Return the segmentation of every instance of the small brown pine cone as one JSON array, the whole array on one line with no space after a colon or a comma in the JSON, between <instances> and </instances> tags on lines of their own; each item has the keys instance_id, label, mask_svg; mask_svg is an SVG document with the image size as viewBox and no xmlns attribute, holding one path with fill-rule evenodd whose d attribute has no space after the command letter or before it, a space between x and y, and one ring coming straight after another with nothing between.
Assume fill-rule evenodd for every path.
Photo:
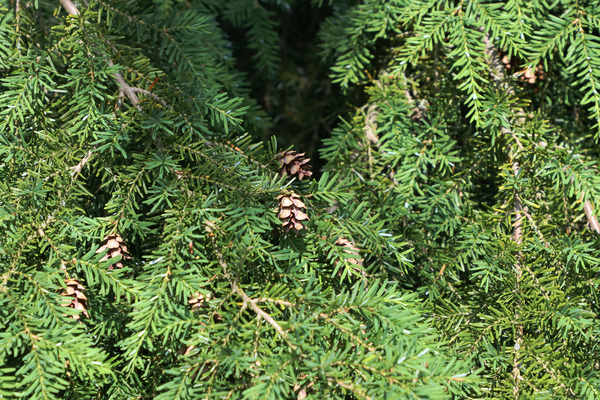
<instances>
[{"instance_id":1,"label":"small brown pine cone","mask_svg":"<svg viewBox=\"0 0 600 400\"><path fill-rule=\"evenodd\" d=\"M506 68L504 69L510 70L517 69L520 63L518 57L514 55L510 58L507 51L500 50L498 54L500 59L501 64Z\"/></svg>"},{"instance_id":2,"label":"small brown pine cone","mask_svg":"<svg viewBox=\"0 0 600 400\"><path fill-rule=\"evenodd\" d=\"M536 77L541 80L544 80L546 77L546 72L542 64L538 64L536 67L535 72Z\"/></svg>"},{"instance_id":3,"label":"small brown pine cone","mask_svg":"<svg viewBox=\"0 0 600 400\"><path fill-rule=\"evenodd\" d=\"M546 73L542 64L538 64L535 69L529 68L523 70L519 76L519 79L522 81L527 82L532 85L535 84L538 79L542 80L546 78Z\"/></svg>"},{"instance_id":4,"label":"small brown pine cone","mask_svg":"<svg viewBox=\"0 0 600 400\"><path fill-rule=\"evenodd\" d=\"M72 297L72 299L67 303L60 304L64 307L74 308L82 311L85 316L89 318L89 315L87 311L87 298L83 292L85 289L83 285L79 281L75 279L66 279L65 282L67 288L62 291L60 295L65 296ZM74 319L80 319L80 315L72 315L71 317Z\"/></svg>"},{"instance_id":5,"label":"small brown pine cone","mask_svg":"<svg viewBox=\"0 0 600 400\"><path fill-rule=\"evenodd\" d=\"M305 177L312 177L312 172L308 170L312 166L306 165L310 159L304 157L305 153L297 153L294 151L287 151L277 154L275 157L279 163L280 167L279 171L281 177L287 176L289 177L297 174L300 181Z\"/></svg>"},{"instance_id":6,"label":"small brown pine cone","mask_svg":"<svg viewBox=\"0 0 600 400\"><path fill-rule=\"evenodd\" d=\"M203 295L202 293L198 293L195 295L190 297L189 301L188 299L188 304L190 304L192 309L193 312L202 308L208 308L209 306L209 302L211 299L211 294Z\"/></svg>"},{"instance_id":7,"label":"small brown pine cone","mask_svg":"<svg viewBox=\"0 0 600 400\"><path fill-rule=\"evenodd\" d=\"M199 312L210 307L209 302L210 300L214 300L214 297L209 293L207 294L197 293L190 297L187 304L191 304L192 312ZM176 353L181 356L186 356L190 354L195 347L196 346L190 345L182 344ZM212 367L212 362L206 362L200 370L193 372L192 379L194 379L199 372L201 376ZM222 317L217 313L212 319L217 323L222 321ZM208 380L206 378L201 380Z\"/></svg>"},{"instance_id":8,"label":"small brown pine cone","mask_svg":"<svg viewBox=\"0 0 600 400\"><path fill-rule=\"evenodd\" d=\"M191 305L192 312L208 312L210 306L209 302L216 299L211 293L204 294L200 293L196 293L196 294L190 297L187 304ZM222 316L217 313L213 313L213 321L218 323L222 321Z\"/></svg>"},{"instance_id":9,"label":"small brown pine cone","mask_svg":"<svg viewBox=\"0 0 600 400\"><path fill-rule=\"evenodd\" d=\"M524 73L521 77L521 79L526 81L530 84L534 84L536 80L536 78L535 71L530 68L527 68L524 72Z\"/></svg>"},{"instance_id":10,"label":"small brown pine cone","mask_svg":"<svg viewBox=\"0 0 600 400\"><path fill-rule=\"evenodd\" d=\"M117 233L106 236L103 240L103 244L96 252L97 255L107 249L106 255L100 260L101 262L120 255L122 260L115 264L109 266L108 269L111 270L115 268L123 268L123 265L121 261L127 259L131 259L124 241L120 235Z\"/></svg>"},{"instance_id":11,"label":"small brown pine cone","mask_svg":"<svg viewBox=\"0 0 600 400\"><path fill-rule=\"evenodd\" d=\"M304 213L301 209L307 207L301 200L299 195L293 193L288 195L281 195L277 197L280 201L280 210L278 215L286 232L293 228L297 234L300 230L306 228L302 221L308 221L309 219L308 215Z\"/></svg>"},{"instance_id":12,"label":"small brown pine cone","mask_svg":"<svg viewBox=\"0 0 600 400\"><path fill-rule=\"evenodd\" d=\"M336 240L335 244L346 248L345 253L359 256L359 250L354 244L354 243L342 237L341 237ZM350 263L360 266L362 266L364 259L360 258L349 258L346 260Z\"/></svg>"}]
</instances>

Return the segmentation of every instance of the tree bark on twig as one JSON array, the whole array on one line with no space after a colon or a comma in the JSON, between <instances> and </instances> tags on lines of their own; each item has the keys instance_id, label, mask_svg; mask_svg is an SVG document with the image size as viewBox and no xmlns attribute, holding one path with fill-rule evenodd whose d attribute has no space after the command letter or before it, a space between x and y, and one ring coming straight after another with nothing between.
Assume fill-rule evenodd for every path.
<instances>
[{"instance_id":1,"label":"tree bark on twig","mask_svg":"<svg viewBox=\"0 0 600 400\"><path fill-rule=\"evenodd\" d=\"M517 260L515 264L516 278L515 296L516 300L516 310L514 315L516 328L516 335L514 347L515 352L514 354L512 376L514 381L513 392L514 399L518 400L520 393L520 383L523 379L520 369L520 351L523 344L524 332L523 325L521 321L522 304L520 298L520 283L522 275L521 254L519 250L516 255ZM495 81L505 89L508 94L514 94L514 90L504 80L504 70L497 50L487 34L484 36L485 52L486 57L491 69L490 73ZM522 223L523 213L522 204L518 191L514 192L514 206L515 220L513 224L513 241L519 246L522 242L523 237L522 228ZM509 155L512 159L512 169L516 178L519 174L520 170L519 164L517 160L518 152L523 150L519 140L510 129L503 126L501 130L503 134L512 136L515 140L515 145L509 146ZM518 115L524 115L523 110L516 110Z\"/></svg>"},{"instance_id":2,"label":"tree bark on twig","mask_svg":"<svg viewBox=\"0 0 600 400\"><path fill-rule=\"evenodd\" d=\"M498 51L494 45L490 41L489 37L486 35L484 38L484 42L486 46L486 54L492 70L492 75L495 81L500 82L504 79L504 68L501 62ZM591 201L587 200L584 203L584 210L589 224L596 233L600 233L600 226L593 207ZM506 90L508 94L514 94L514 90L510 86L505 83L503 86ZM503 127L501 132L505 133L510 132L508 129ZM524 113L521 109L520 113Z\"/></svg>"},{"instance_id":3,"label":"tree bark on twig","mask_svg":"<svg viewBox=\"0 0 600 400\"><path fill-rule=\"evenodd\" d=\"M239 285L236 279L231 277L228 268L228 266L221 251L216 243L213 243L215 251L217 254L218 260L220 265L223 270L224 275L228 280L233 291L235 293L241 297L243 302L243 307L249 306L255 313L261 317L274 328L281 338L285 340L292 349L294 350L298 347L288 341L289 339L286 333L276 321L256 304L259 300L252 300Z\"/></svg>"}]
</instances>

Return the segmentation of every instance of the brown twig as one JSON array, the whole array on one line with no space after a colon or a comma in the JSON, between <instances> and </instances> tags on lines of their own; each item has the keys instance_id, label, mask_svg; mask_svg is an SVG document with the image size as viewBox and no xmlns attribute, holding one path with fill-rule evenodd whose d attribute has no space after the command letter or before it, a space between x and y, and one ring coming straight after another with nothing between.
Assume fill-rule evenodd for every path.
<instances>
[{"instance_id":1,"label":"brown twig","mask_svg":"<svg viewBox=\"0 0 600 400\"><path fill-rule=\"evenodd\" d=\"M72 175L74 176L80 173L83 168L92 157L93 154L90 150L82 159L78 164L68 169L73 170L73 174Z\"/></svg>"},{"instance_id":2,"label":"brown twig","mask_svg":"<svg viewBox=\"0 0 600 400\"><path fill-rule=\"evenodd\" d=\"M132 88L128 84L120 73L116 72L113 75L123 91L133 105L140 111L142 109L138 102L140 102ZM79 11L75 5L71 0L59 0L61 4L70 15L79 15ZM113 67L114 65L113 61L110 59L108 63L109 67Z\"/></svg>"},{"instance_id":3,"label":"brown twig","mask_svg":"<svg viewBox=\"0 0 600 400\"><path fill-rule=\"evenodd\" d=\"M371 400L372 398L365 393L364 389L358 388L351 384L348 384L344 382L340 381L336 381L336 384L348 390L354 394L360 396L364 397L367 400Z\"/></svg>"},{"instance_id":4,"label":"brown twig","mask_svg":"<svg viewBox=\"0 0 600 400\"><path fill-rule=\"evenodd\" d=\"M517 261L515 265L516 275L516 285L515 289L516 305L516 310L514 315L516 328L516 338L514 346L515 353L513 363L513 367L512 376L514 381L513 392L514 399L517 400L520 395L520 382L525 379L521 376L520 365L520 350L523 344L524 330L521 320L520 281L522 276L521 259L521 252L517 251ZM502 86L508 94L514 94L513 88L504 81L504 71L497 49L491 41L487 33L484 37L485 50L485 54L491 70L490 73L494 81ZM515 218L513 234L513 240L518 247L522 242L522 216L523 210L519 193L515 191L514 196L514 206ZM517 162L518 151L511 145L509 148L509 155L513 158L512 165L512 169L516 178L519 174L520 170L518 160ZM521 152L523 148L517 137L510 129L503 126L500 131L507 136L512 136ZM524 115L523 110L518 110L518 115Z\"/></svg>"},{"instance_id":5,"label":"brown twig","mask_svg":"<svg viewBox=\"0 0 600 400\"><path fill-rule=\"evenodd\" d=\"M590 201L588 200L587 199L584 203L584 210L588 221L590 225L596 232L596 233L600 233L600 225L594 211L594 209Z\"/></svg>"},{"instance_id":6,"label":"brown twig","mask_svg":"<svg viewBox=\"0 0 600 400\"><path fill-rule=\"evenodd\" d=\"M68 13L71 15L78 15L79 13L77 7L69 0L60 0L60 2Z\"/></svg>"},{"instance_id":7,"label":"brown twig","mask_svg":"<svg viewBox=\"0 0 600 400\"><path fill-rule=\"evenodd\" d=\"M139 104L140 100L136 95L134 91L125 80L121 74L116 71L113 75L132 104L140 111L143 110ZM108 63L109 67L115 66L111 59ZM71 1L69 0L60 0L63 1Z\"/></svg>"},{"instance_id":8,"label":"brown twig","mask_svg":"<svg viewBox=\"0 0 600 400\"><path fill-rule=\"evenodd\" d=\"M378 115L377 106L374 102L368 106L366 113L365 126L365 132L367 139L378 146L379 146L378 139L376 132L377 128L377 124L376 120Z\"/></svg>"},{"instance_id":9,"label":"brown twig","mask_svg":"<svg viewBox=\"0 0 600 400\"><path fill-rule=\"evenodd\" d=\"M236 279L230 276L227 264L222 253L215 242L214 248L220 265L223 270L225 276L229 282L233 292L240 296L243 302L243 307L249 306L255 313L261 317L275 329L282 339L283 338L294 351L298 347L290 342L286 333L276 321L256 304L258 300L252 300L239 285Z\"/></svg>"},{"instance_id":10,"label":"brown twig","mask_svg":"<svg viewBox=\"0 0 600 400\"><path fill-rule=\"evenodd\" d=\"M17 34L16 39L16 45L17 49L21 54L21 45L20 24L20 0L16 0L15 9L16 30Z\"/></svg>"},{"instance_id":11,"label":"brown twig","mask_svg":"<svg viewBox=\"0 0 600 400\"><path fill-rule=\"evenodd\" d=\"M135 87L130 88L136 93L140 93L151 96L154 100L158 102L166 108L167 108L172 111L173 111L173 107L171 106L164 100L157 95L147 90Z\"/></svg>"}]
</instances>

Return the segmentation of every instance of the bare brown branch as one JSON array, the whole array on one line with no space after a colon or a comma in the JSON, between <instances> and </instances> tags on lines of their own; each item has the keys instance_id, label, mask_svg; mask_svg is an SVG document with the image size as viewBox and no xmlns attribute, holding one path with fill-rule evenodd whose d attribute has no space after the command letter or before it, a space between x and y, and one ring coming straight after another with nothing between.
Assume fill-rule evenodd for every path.
<instances>
[{"instance_id":1,"label":"bare brown branch","mask_svg":"<svg viewBox=\"0 0 600 400\"><path fill-rule=\"evenodd\" d=\"M596 232L596 233L600 233L600 225L594 211L594 209L590 201L588 200L584 202L584 210L588 221L590 225Z\"/></svg>"},{"instance_id":2,"label":"bare brown branch","mask_svg":"<svg viewBox=\"0 0 600 400\"><path fill-rule=\"evenodd\" d=\"M377 129L377 124L376 120L378 115L377 106L374 102L368 106L366 113L365 130L366 138L374 144L378 145L378 138L376 133Z\"/></svg>"},{"instance_id":3,"label":"bare brown branch","mask_svg":"<svg viewBox=\"0 0 600 400\"><path fill-rule=\"evenodd\" d=\"M60 0L60 2L68 13L71 15L78 15L79 13L77 7L69 0Z\"/></svg>"}]
</instances>

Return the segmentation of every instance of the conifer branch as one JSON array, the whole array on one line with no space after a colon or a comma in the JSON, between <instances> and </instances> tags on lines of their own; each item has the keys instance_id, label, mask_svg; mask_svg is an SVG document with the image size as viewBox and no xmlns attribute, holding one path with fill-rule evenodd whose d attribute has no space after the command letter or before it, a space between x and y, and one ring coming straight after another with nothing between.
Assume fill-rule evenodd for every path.
<instances>
[{"instance_id":1,"label":"conifer branch","mask_svg":"<svg viewBox=\"0 0 600 400\"><path fill-rule=\"evenodd\" d=\"M92 157L92 153L93 152L89 151L88 152L81 160L78 164L74 166L69 168L69 169L73 171L73 177L75 178L76 175L80 173L83 168Z\"/></svg>"},{"instance_id":2,"label":"conifer branch","mask_svg":"<svg viewBox=\"0 0 600 400\"><path fill-rule=\"evenodd\" d=\"M549 391L567 398L598 397L598 355L587 350L600 326L594 294L600 278L592 269L600 257L600 243L571 230L585 224L587 234L600 231L599 182L589 132L600 118L596 76L600 71L600 37L592 22L593 5L580 5L569 14L560 7L480 4L440 8L436 2L413 5L339 0L349 12L329 20L319 30L326 55L336 58L330 81L291 67L293 75L260 77L244 75L231 50L247 43L241 31L252 30L251 49L262 60L257 69L269 68L275 57L276 27L288 15L279 8L253 10L253 0L224 0L210 9L146 0L135 3L69 0L52 3L64 18L56 18L51 7L33 8L17 0L0 36L1 111L0 126L0 228L0 316L0 393L37 400L104 394L134 393L141 398L282 397L349 397L374 400L391 393L426 398L447 395L463 398L486 397L528 398ZM357 118L339 124L322 144L323 176L307 184L277 177L277 142L264 149L250 137L262 137L268 124L251 95L263 96L277 105L269 112L321 122L334 120L349 100ZM314 207L314 221L296 235L282 235L278 224L296 209L274 209L275 197L288 187ZM63 313L64 279L80 282L74 300L85 292L96 316L74 327ZM328 86L362 84L369 79L368 100L359 104ZM92 244L101 237L110 259L128 246L132 260L107 266ZM308 97L324 93L331 107L315 112ZM427 283L432 290L421 296L402 282ZM291 96L288 83L280 91L282 79L309 88ZM386 21L398 21L410 31L401 33ZM505 363L493 363L509 342ZM319 135L315 129L309 148L317 150ZM544 338L545 345L535 353L536 335ZM366 282L344 279L347 271ZM286 23L285 30L305 29ZM348 244L330 242L344 236Z\"/></svg>"},{"instance_id":3,"label":"conifer branch","mask_svg":"<svg viewBox=\"0 0 600 400\"><path fill-rule=\"evenodd\" d=\"M340 386L348 390L354 394L367 400L371 400L372 398L366 394L367 393L363 390L354 386L354 385L343 382L338 380L335 383Z\"/></svg>"},{"instance_id":4,"label":"conifer branch","mask_svg":"<svg viewBox=\"0 0 600 400\"><path fill-rule=\"evenodd\" d=\"M520 250L517 254L517 260L515 266L516 276L515 278L516 286L514 294L516 298L516 311L514 315L516 327L516 335L514 348L515 352L514 354L512 375L513 379L513 395L515 400L521 396L520 387L520 382L524 379L521 375L520 367L521 357L520 351L523 344L524 332L523 324L520 320L522 311L520 282L522 277L521 258ZM489 34L484 35L485 53L488 62L490 66L490 73L495 81L503 86L508 94L514 94L514 90L504 80L503 66L500 59L497 49L490 39ZM523 209L519 193L515 191L514 196L514 206L515 218L513 236L513 240L518 247L522 242L522 217ZM509 146L509 153L513 158L512 167L515 178L520 174L519 164L516 158L518 153L512 147L514 146ZM501 131L505 136L510 135L515 139L515 143L522 152L523 147L514 133L506 127L502 126ZM523 110L518 110L517 115L524 115Z\"/></svg>"},{"instance_id":5,"label":"conifer branch","mask_svg":"<svg viewBox=\"0 0 600 400\"><path fill-rule=\"evenodd\" d=\"M243 302L243 307L249 306L255 313L261 317L275 329L282 339L284 339L294 351L297 347L297 346L289 342L289 339L286 333L276 321L267 313L260 308L256 303L259 300L252 300L239 285L237 279L231 277L225 259L216 242L213 240L214 248L220 265L223 270L224 275L228 280L233 291L235 293L241 297Z\"/></svg>"},{"instance_id":6,"label":"conifer branch","mask_svg":"<svg viewBox=\"0 0 600 400\"><path fill-rule=\"evenodd\" d=\"M113 75L132 104L140 111L143 110L139 104L139 98L135 94L134 90L132 88L125 80L121 74L116 71ZM111 59L108 63L109 67L113 67L115 65ZM70 1L68 0L61 0L64 1Z\"/></svg>"},{"instance_id":7,"label":"conifer branch","mask_svg":"<svg viewBox=\"0 0 600 400\"><path fill-rule=\"evenodd\" d=\"M589 224L591 228L595 231L600 234L600 225L594 211L594 208L590 200L586 200L584 203L584 211ZM542 141L537 144L538 147L545 147L549 144ZM555 149L559 149L566 150L564 147L557 145L553 145L552 148ZM580 158L578 163L583 164L583 162ZM582 199L584 197L582 194Z\"/></svg>"},{"instance_id":8,"label":"conifer branch","mask_svg":"<svg viewBox=\"0 0 600 400\"><path fill-rule=\"evenodd\" d=\"M113 75L117 81L121 88L134 106L140 111L143 110L139 104L140 101L131 87L125 80L121 74L116 71ZM74 16L79 14L78 10L74 3L70 0L59 0L65 9L69 14ZM114 64L113 61L109 59L108 66L113 68Z\"/></svg>"},{"instance_id":9,"label":"conifer branch","mask_svg":"<svg viewBox=\"0 0 600 400\"><path fill-rule=\"evenodd\" d=\"M500 82L504 80L504 73L503 71L504 67L500 59L498 51L494 45L490 41L489 37L485 36L484 41L486 45L486 54L488 57L491 69L491 73L495 81ZM590 201L586 200L584 203L584 209L589 225L598 233L600 233L600 226L593 207ZM514 90L508 84L504 83L504 87L508 94L514 94ZM502 133L509 133L516 139L513 133L508 129L502 126ZM517 144L519 145L521 150L523 150L522 146L517 139ZM513 170L515 170L515 177L518 167L513 166ZM519 110L519 115L524 115L523 110ZM517 225L515 225L515 233L517 230ZM516 205L516 198L515 203Z\"/></svg>"},{"instance_id":10,"label":"conifer branch","mask_svg":"<svg viewBox=\"0 0 600 400\"><path fill-rule=\"evenodd\" d=\"M166 108L167 108L172 111L173 111L173 107L168 104L167 102L157 95L147 90L135 87L130 88L135 92L144 94L152 97L154 100L158 102Z\"/></svg>"}]
</instances>

